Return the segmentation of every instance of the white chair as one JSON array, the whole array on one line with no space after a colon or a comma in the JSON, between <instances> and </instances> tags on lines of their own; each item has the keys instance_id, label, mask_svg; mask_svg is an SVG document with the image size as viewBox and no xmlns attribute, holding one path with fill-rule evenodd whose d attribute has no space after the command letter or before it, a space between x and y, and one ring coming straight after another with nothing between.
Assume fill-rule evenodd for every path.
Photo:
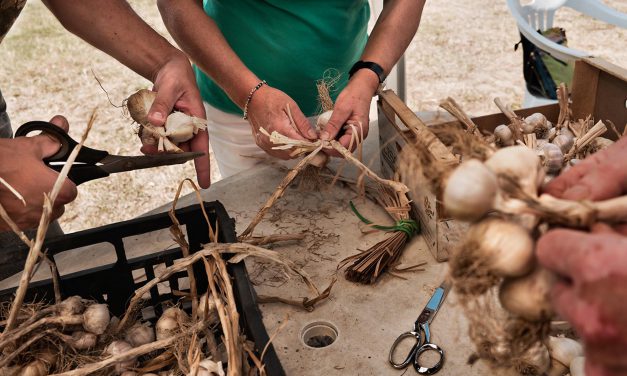
<instances>
[{"instance_id":1,"label":"white chair","mask_svg":"<svg viewBox=\"0 0 627 376\"><path fill-rule=\"evenodd\" d=\"M536 30L546 30L552 28L555 12L561 7L569 7L604 22L623 28L627 28L627 14L620 13L604 4L599 0L533 0L530 4L522 5L520 0L507 0L508 7L517 24L519 31L536 46L552 55L556 59L568 62L592 55L586 52L566 47L556 43L546 38ZM525 95L523 104L524 108L557 102L546 98L534 97L525 87Z\"/></svg>"}]
</instances>

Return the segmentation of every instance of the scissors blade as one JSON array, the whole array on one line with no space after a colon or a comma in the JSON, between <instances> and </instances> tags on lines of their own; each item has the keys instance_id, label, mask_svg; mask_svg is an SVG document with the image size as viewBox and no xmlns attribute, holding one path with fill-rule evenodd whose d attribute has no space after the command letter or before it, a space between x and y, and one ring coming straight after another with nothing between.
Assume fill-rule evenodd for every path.
<instances>
[{"instance_id":1,"label":"scissors blade","mask_svg":"<svg viewBox=\"0 0 627 376\"><path fill-rule=\"evenodd\" d=\"M162 154L139 156L124 156L110 155L104 158L101 162L102 163L99 167L109 173L115 173L162 166L180 164L201 156L206 154L202 152L186 152L182 153Z\"/></svg>"},{"instance_id":2,"label":"scissors blade","mask_svg":"<svg viewBox=\"0 0 627 376\"><path fill-rule=\"evenodd\" d=\"M432 322L434 318L442 304L448 292L450 285L445 281L435 290L432 296L419 316L415 323L415 327L417 328L424 324L428 324Z\"/></svg>"}]
</instances>

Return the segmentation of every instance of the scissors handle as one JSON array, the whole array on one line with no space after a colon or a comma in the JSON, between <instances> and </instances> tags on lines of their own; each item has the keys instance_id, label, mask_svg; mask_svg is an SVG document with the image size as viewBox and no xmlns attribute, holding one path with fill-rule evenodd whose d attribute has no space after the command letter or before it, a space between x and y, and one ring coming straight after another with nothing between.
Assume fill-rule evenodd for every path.
<instances>
[{"instance_id":1,"label":"scissors handle","mask_svg":"<svg viewBox=\"0 0 627 376\"><path fill-rule=\"evenodd\" d=\"M425 343L417 349L414 356L413 361L413 365L417 373L423 375L432 375L438 372L442 367L444 363L445 358L444 351L440 347L435 344L431 343ZM434 365L430 367L425 367L420 364L420 356L424 353L429 351L433 351L439 354L439 358L438 362Z\"/></svg>"},{"instance_id":2,"label":"scissors handle","mask_svg":"<svg viewBox=\"0 0 627 376\"><path fill-rule=\"evenodd\" d=\"M396 369L403 369L413 362L415 357L416 353L421 346L421 341L420 332L410 331L400 334L394 342L390 350L388 360L392 367ZM414 344L409 352L403 361L399 363L395 362L394 357L397 348L400 343L408 338L412 338L416 340L415 344Z\"/></svg>"},{"instance_id":3,"label":"scissors handle","mask_svg":"<svg viewBox=\"0 0 627 376\"><path fill-rule=\"evenodd\" d=\"M30 121L25 123L16 130L15 137L27 136L30 132L37 131L42 131L58 140L61 145L59 151L52 156L44 159L44 162L49 162L66 161L72 151L78 143L74 140L62 129L51 123L43 121ZM109 155L107 151L92 149L83 145L75 161L91 164L96 164L104 158Z\"/></svg>"}]
</instances>

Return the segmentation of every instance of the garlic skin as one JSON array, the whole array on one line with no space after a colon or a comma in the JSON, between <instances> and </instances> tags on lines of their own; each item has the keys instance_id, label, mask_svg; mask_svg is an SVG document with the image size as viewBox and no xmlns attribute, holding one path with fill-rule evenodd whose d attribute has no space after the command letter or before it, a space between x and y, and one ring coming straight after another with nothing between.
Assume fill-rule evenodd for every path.
<instances>
[{"instance_id":1,"label":"garlic skin","mask_svg":"<svg viewBox=\"0 0 627 376\"><path fill-rule=\"evenodd\" d=\"M501 285L499 291L499 298L502 306L508 311L528 321L535 322L550 319L554 314L550 298L550 292L553 284L556 277L549 271L538 266L533 272L528 275L522 277L505 279Z\"/></svg>"},{"instance_id":2,"label":"garlic skin","mask_svg":"<svg viewBox=\"0 0 627 376\"><path fill-rule=\"evenodd\" d=\"M540 113L534 113L523 120L522 129L523 133L527 134L536 133L540 136L544 135L551 127L550 123L548 121L544 115Z\"/></svg>"},{"instance_id":3,"label":"garlic skin","mask_svg":"<svg viewBox=\"0 0 627 376\"><path fill-rule=\"evenodd\" d=\"M128 97L126 104L130 115L133 120L142 125L148 125L149 123L147 116L150 109L153 103L156 98L156 92L146 89L142 89Z\"/></svg>"},{"instance_id":4,"label":"garlic skin","mask_svg":"<svg viewBox=\"0 0 627 376\"><path fill-rule=\"evenodd\" d=\"M611 140L603 137L596 137L591 143L591 147L595 152L598 151L603 150L610 146L614 144L614 141Z\"/></svg>"},{"instance_id":5,"label":"garlic skin","mask_svg":"<svg viewBox=\"0 0 627 376\"><path fill-rule=\"evenodd\" d=\"M544 160L544 164L547 174L557 174L561 170L563 165L564 155L561 150L559 146L554 144L548 143L543 146Z\"/></svg>"},{"instance_id":6,"label":"garlic skin","mask_svg":"<svg viewBox=\"0 0 627 376\"><path fill-rule=\"evenodd\" d=\"M188 376L226 376L221 361L215 362L209 359L203 359L199 364L198 372L194 375L191 373L188 374Z\"/></svg>"},{"instance_id":7,"label":"garlic skin","mask_svg":"<svg viewBox=\"0 0 627 376\"><path fill-rule=\"evenodd\" d=\"M212 324L219 322L219 318L218 313L216 307L215 299L212 294L208 293L203 294L199 300L199 302L197 314L199 319L207 321Z\"/></svg>"},{"instance_id":8,"label":"garlic skin","mask_svg":"<svg viewBox=\"0 0 627 376\"><path fill-rule=\"evenodd\" d=\"M498 218L488 218L472 226L469 231L467 238L472 239L477 245L479 250L490 266L490 271L499 276L508 277L522 276L530 272L534 264L534 244L532 239L525 228L515 223Z\"/></svg>"},{"instance_id":9,"label":"garlic skin","mask_svg":"<svg viewBox=\"0 0 627 376\"><path fill-rule=\"evenodd\" d=\"M150 343L155 341L155 334L154 329L148 326L140 324L136 324L129 329L125 335L125 339L131 346L136 347Z\"/></svg>"},{"instance_id":10,"label":"garlic skin","mask_svg":"<svg viewBox=\"0 0 627 376\"><path fill-rule=\"evenodd\" d=\"M563 154L567 153L571 150L574 145L574 138L569 135L563 134L556 136L551 143L559 147Z\"/></svg>"},{"instance_id":11,"label":"garlic skin","mask_svg":"<svg viewBox=\"0 0 627 376\"><path fill-rule=\"evenodd\" d=\"M177 333L180 329L179 321L186 321L187 318L185 313L180 309L176 307L172 307L167 309L166 309L158 320L155 326L156 335L156 339L159 340L165 339L171 337Z\"/></svg>"},{"instance_id":12,"label":"garlic skin","mask_svg":"<svg viewBox=\"0 0 627 376\"><path fill-rule=\"evenodd\" d=\"M576 358L584 355L584 350L582 345L577 341L573 339L565 337L559 337L549 336L546 343L552 358L561 363L567 367L570 367L572 361Z\"/></svg>"},{"instance_id":13,"label":"garlic skin","mask_svg":"<svg viewBox=\"0 0 627 376\"><path fill-rule=\"evenodd\" d=\"M549 370L551 361L549 353L545 345L541 343L537 343L530 348L518 359L516 359L515 369L522 375L544 375Z\"/></svg>"},{"instance_id":14,"label":"garlic skin","mask_svg":"<svg viewBox=\"0 0 627 376\"><path fill-rule=\"evenodd\" d=\"M106 330L110 319L110 315L106 304L93 304L88 307L83 314L83 326L85 330L91 333L98 335L103 334Z\"/></svg>"},{"instance_id":15,"label":"garlic skin","mask_svg":"<svg viewBox=\"0 0 627 376\"><path fill-rule=\"evenodd\" d=\"M320 114L316 120L316 128L320 131L324 130L324 128L330 119L334 111L330 110L326 111L321 114Z\"/></svg>"},{"instance_id":16,"label":"garlic skin","mask_svg":"<svg viewBox=\"0 0 627 376\"><path fill-rule=\"evenodd\" d=\"M494 133L495 139L500 146L510 146L514 145L513 133L507 125L502 124L495 128Z\"/></svg>"},{"instance_id":17,"label":"garlic skin","mask_svg":"<svg viewBox=\"0 0 627 376\"><path fill-rule=\"evenodd\" d=\"M552 358L551 359L549 371L548 370L546 376L564 376L569 373L569 368L560 362Z\"/></svg>"},{"instance_id":18,"label":"garlic skin","mask_svg":"<svg viewBox=\"0 0 627 376\"><path fill-rule=\"evenodd\" d=\"M471 159L459 165L447 179L443 195L443 199L446 212L454 218L467 221L475 221L481 218L492 209L494 200L498 187L496 176L480 161L475 159Z\"/></svg>"},{"instance_id":19,"label":"garlic skin","mask_svg":"<svg viewBox=\"0 0 627 376\"><path fill-rule=\"evenodd\" d=\"M44 376L48 375L48 367L45 362L40 360L36 360L31 362L21 369L18 376Z\"/></svg>"},{"instance_id":20,"label":"garlic skin","mask_svg":"<svg viewBox=\"0 0 627 376\"><path fill-rule=\"evenodd\" d=\"M483 163L496 175L505 175L516 180L525 193L527 193L533 197L537 196L537 191L543 182L545 173L540 159L536 154L536 152L525 146L519 145L498 149L495 153Z\"/></svg>"},{"instance_id":21,"label":"garlic skin","mask_svg":"<svg viewBox=\"0 0 627 376\"><path fill-rule=\"evenodd\" d=\"M77 350L87 350L92 348L96 346L97 340L97 336L92 333L80 331L76 331L72 333L71 337L68 341L73 348Z\"/></svg>"},{"instance_id":22,"label":"garlic skin","mask_svg":"<svg viewBox=\"0 0 627 376\"><path fill-rule=\"evenodd\" d=\"M84 310L84 305L80 296L71 296L62 301L59 305L59 314L62 316L68 316L72 315L81 314Z\"/></svg>"},{"instance_id":23,"label":"garlic skin","mask_svg":"<svg viewBox=\"0 0 627 376\"><path fill-rule=\"evenodd\" d=\"M105 350L105 354L108 355L115 356L123 354L133 349L133 347L127 342L118 340L110 343ZM136 362L136 358L131 358L133 359L126 360L116 363L114 368L117 375L121 374L126 371L130 368L134 367Z\"/></svg>"},{"instance_id":24,"label":"garlic skin","mask_svg":"<svg viewBox=\"0 0 627 376\"><path fill-rule=\"evenodd\" d=\"M582 356L574 358L571 362L570 367L570 375L573 376L585 376L585 358Z\"/></svg>"}]
</instances>

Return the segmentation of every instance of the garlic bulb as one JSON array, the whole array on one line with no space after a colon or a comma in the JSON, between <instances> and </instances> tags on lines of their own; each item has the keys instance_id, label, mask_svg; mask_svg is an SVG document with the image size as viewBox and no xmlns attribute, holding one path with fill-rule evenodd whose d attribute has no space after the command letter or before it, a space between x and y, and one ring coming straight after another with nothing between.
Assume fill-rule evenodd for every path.
<instances>
[{"instance_id":1,"label":"garlic bulb","mask_svg":"<svg viewBox=\"0 0 627 376\"><path fill-rule=\"evenodd\" d=\"M577 341L570 338L549 336L549 337L546 343L552 358L566 366L569 367L574 358L579 357L584 355L583 346Z\"/></svg>"},{"instance_id":2,"label":"garlic bulb","mask_svg":"<svg viewBox=\"0 0 627 376\"><path fill-rule=\"evenodd\" d=\"M106 304L92 304L87 308L83 314L83 326L86 331L99 335L105 332L109 323L110 317L108 309Z\"/></svg>"},{"instance_id":3,"label":"garlic bulb","mask_svg":"<svg viewBox=\"0 0 627 376\"><path fill-rule=\"evenodd\" d=\"M582 356L574 358L571 362L570 367L570 372L571 376L585 376L585 358Z\"/></svg>"},{"instance_id":4,"label":"garlic bulb","mask_svg":"<svg viewBox=\"0 0 627 376\"><path fill-rule=\"evenodd\" d=\"M544 160L544 165L547 173L551 174L555 174L559 172L563 165L564 156L559 146L554 144L548 143L543 146Z\"/></svg>"},{"instance_id":5,"label":"garlic bulb","mask_svg":"<svg viewBox=\"0 0 627 376\"><path fill-rule=\"evenodd\" d=\"M460 164L447 179L443 195L443 199L446 212L454 218L469 221L474 221L479 219L492 209L494 199L498 187L496 177L481 161L475 159L471 159Z\"/></svg>"},{"instance_id":6,"label":"garlic bulb","mask_svg":"<svg viewBox=\"0 0 627 376\"><path fill-rule=\"evenodd\" d=\"M132 371L125 371L121 373L120 376L137 376L138 374L136 372ZM144 374L141 376L153 375L155 374Z\"/></svg>"},{"instance_id":7,"label":"garlic bulb","mask_svg":"<svg viewBox=\"0 0 627 376\"><path fill-rule=\"evenodd\" d=\"M199 300L198 310L197 314L199 319L208 321L211 323L218 323L219 319L216 307L215 298L209 293L204 293Z\"/></svg>"},{"instance_id":8,"label":"garlic bulb","mask_svg":"<svg viewBox=\"0 0 627 376\"><path fill-rule=\"evenodd\" d=\"M510 146L514 145L513 133L507 125L502 124L495 128L494 133L495 139L499 145L504 146Z\"/></svg>"},{"instance_id":9,"label":"garlic bulb","mask_svg":"<svg viewBox=\"0 0 627 376\"><path fill-rule=\"evenodd\" d=\"M559 131L559 135L566 135L574 139L575 137L571 130L566 127L561 127Z\"/></svg>"},{"instance_id":10,"label":"garlic bulb","mask_svg":"<svg viewBox=\"0 0 627 376\"><path fill-rule=\"evenodd\" d=\"M174 112L167 116L165 124L166 135L170 140L176 144L190 140L200 129L206 129L206 120L190 116L182 112Z\"/></svg>"},{"instance_id":11,"label":"garlic bulb","mask_svg":"<svg viewBox=\"0 0 627 376\"><path fill-rule=\"evenodd\" d=\"M562 134L555 137L552 142L555 145L559 147L563 154L565 154L569 152L573 146L574 144L574 138L569 135L563 134Z\"/></svg>"},{"instance_id":12,"label":"garlic bulb","mask_svg":"<svg viewBox=\"0 0 627 376\"><path fill-rule=\"evenodd\" d=\"M75 331L67 341L74 349L79 350L87 350L92 348L96 346L97 340L97 336L92 333L81 331Z\"/></svg>"},{"instance_id":13,"label":"garlic bulb","mask_svg":"<svg viewBox=\"0 0 627 376\"><path fill-rule=\"evenodd\" d=\"M502 306L508 311L528 321L538 321L548 319L553 315L553 309L551 304L550 295L551 288L556 277L550 272L543 268L537 267L533 272L528 275L522 277L505 279L500 287L499 298Z\"/></svg>"},{"instance_id":14,"label":"garlic bulb","mask_svg":"<svg viewBox=\"0 0 627 376\"><path fill-rule=\"evenodd\" d=\"M178 332L180 328L179 321L183 321L186 320L186 314L180 309L176 307L172 307L165 310L157 322L155 327L156 335L156 339L160 340L168 338L174 335Z\"/></svg>"},{"instance_id":15,"label":"garlic bulb","mask_svg":"<svg viewBox=\"0 0 627 376\"><path fill-rule=\"evenodd\" d=\"M148 326L140 324L136 324L129 329L125 336L125 340L134 347L136 347L156 341L155 340L155 334L154 329Z\"/></svg>"},{"instance_id":16,"label":"garlic bulb","mask_svg":"<svg viewBox=\"0 0 627 376\"><path fill-rule=\"evenodd\" d=\"M532 268L534 263L533 240L526 230L521 226L512 222L497 218L488 218L470 227L467 238L472 239L481 255L489 265L490 271L499 276L508 276L512 277L526 275Z\"/></svg>"},{"instance_id":17,"label":"garlic bulb","mask_svg":"<svg viewBox=\"0 0 627 376\"><path fill-rule=\"evenodd\" d=\"M515 367L517 371L523 375L542 375L549 370L550 364L550 359L549 352L546 347L546 346L541 343L536 343L531 347L518 359L516 361Z\"/></svg>"},{"instance_id":18,"label":"garlic bulb","mask_svg":"<svg viewBox=\"0 0 627 376\"><path fill-rule=\"evenodd\" d=\"M74 315L82 313L84 309L84 305L80 296L71 296L62 301L59 305L59 314L62 316L67 316Z\"/></svg>"},{"instance_id":19,"label":"garlic bulb","mask_svg":"<svg viewBox=\"0 0 627 376\"><path fill-rule=\"evenodd\" d=\"M541 136L545 134L551 127L550 123L549 123L544 115L540 113L534 113L523 120L522 129L523 133L528 134L535 133Z\"/></svg>"},{"instance_id":20,"label":"garlic bulb","mask_svg":"<svg viewBox=\"0 0 627 376\"><path fill-rule=\"evenodd\" d=\"M324 130L324 128L330 119L332 115L333 111L329 110L320 114L316 120L316 128L319 130Z\"/></svg>"},{"instance_id":21,"label":"garlic bulb","mask_svg":"<svg viewBox=\"0 0 627 376\"><path fill-rule=\"evenodd\" d=\"M592 140L591 145L594 151L599 151L605 149L615 143L611 140L603 137L597 137Z\"/></svg>"},{"instance_id":22,"label":"garlic bulb","mask_svg":"<svg viewBox=\"0 0 627 376\"><path fill-rule=\"evenodd\" d=\"M124 354L133 349L133 347L127 342L118 340L110 343L105 350L105 354L113 356ZM131 359L122 361L116 363L115 368L116 373L120 374L135 366L136 358Z\"/></svg>"},{"instance_id":23,"label":"garlic bulb","mask_svg":"<svg viewBox=\"0 0 627 376\"><path fill-rule=\"evenodd\" d=\"M204 359L199 363L199 367L198 371L195 376L225 376L225 373L221 361L215 362L209 359ZM191 373L187 376L194 376Z\"/></svg>"},{"instance_id":24,"label":"garlic bulb","mask_svg":"<svg viewBox=\"0 0 627 376\"><path fill-rule=\"evenodd\" d=\"M519 145L504 148L497 150L489 159L485 161L485 165L495 174L500 175L505 175L515 180L525 192L536 197L538 188L543 182L545 173L540 159L533 150L525 146Z\"/></svg>"},{"instance_id":25,"label":"garlic bulb","mask_svg":"<svg viewBox=\"0 0 627 376\"><path fill-rule=\"evenodd\" d=\"M142 89L128 97L126 104L130 115L133 120L142 125L146 125L150 123L147 118L148 112L151 108L152 104L156 98L156 92L151 91L146 89Z\"/></svg>"}]
</instances>

